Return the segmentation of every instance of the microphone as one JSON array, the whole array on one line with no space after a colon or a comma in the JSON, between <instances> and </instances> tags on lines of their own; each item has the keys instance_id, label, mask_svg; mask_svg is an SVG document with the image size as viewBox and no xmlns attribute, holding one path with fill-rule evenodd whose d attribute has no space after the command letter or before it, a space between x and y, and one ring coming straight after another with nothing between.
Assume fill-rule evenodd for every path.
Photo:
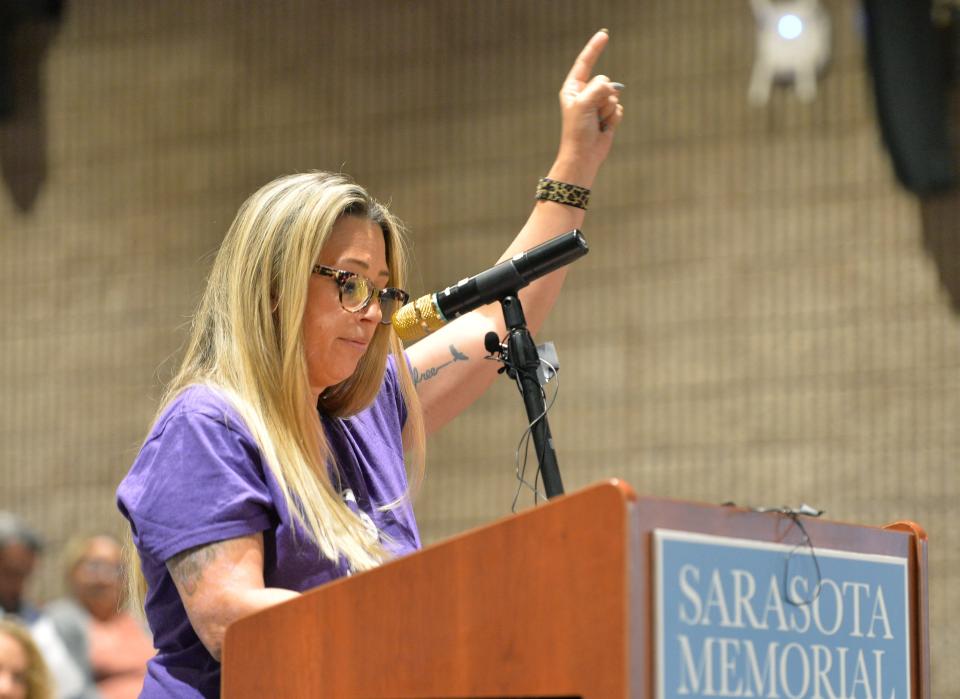
<instances>
[{"instance_id":1,"label":"microphone","mask_svg":"<svg viewBox=\"0 0 960 699\"><path fill-rule=\"evenodd\" d=\"M409 342L421 339L461 315L481 306L516 293L535 279L566 265L587 253L589 249L580 230L575 229L501 262L487 270L436 293L425 295L403 306L392 316L392 324L401 340Z\"/></svg>"}]
</instances>

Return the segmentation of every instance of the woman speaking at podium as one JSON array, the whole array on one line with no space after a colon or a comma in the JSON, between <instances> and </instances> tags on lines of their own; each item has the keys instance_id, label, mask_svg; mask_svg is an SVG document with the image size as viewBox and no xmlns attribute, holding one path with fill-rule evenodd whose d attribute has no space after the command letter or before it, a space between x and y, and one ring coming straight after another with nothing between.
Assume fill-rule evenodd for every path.
<instances>
[{"instance_id":1,"label":"woman speaking at podium","mask_svg":"<svg viewBox=\"0 0 960 699\"><path fill-rule=\"evenodd\" d=\"M290 599L309 589L419 548L420 539L408 495L423 475L424 438L465 409L493 382L498 365L484 360L483 337L491 330L503 336L503 320L496 305L471 311L405 351L390 323L391 315L407 301L405 240L399 222L360 187L339 174L313 173L284 177L265 185L242 205L219 250L196 314L182 366L167 388L153 426L118 492L118 505L130 524L136 551L130 570L133 601L143 603L158 653L150 662L142 697L206 697L219 695L221 649L226 627L240 617ZM604 30L594 35L577 58L560 91L562 129L557 159L539 186L532 215L503 256L508 257L582 225L589 188L608 153L623 113L618 84L592 71L609 38ZM556 299L565 274L562 269L534 281L522 294L530 328L538 328ZM411 460L409 484L404 452Z\"/></svg>"}]
</instances>

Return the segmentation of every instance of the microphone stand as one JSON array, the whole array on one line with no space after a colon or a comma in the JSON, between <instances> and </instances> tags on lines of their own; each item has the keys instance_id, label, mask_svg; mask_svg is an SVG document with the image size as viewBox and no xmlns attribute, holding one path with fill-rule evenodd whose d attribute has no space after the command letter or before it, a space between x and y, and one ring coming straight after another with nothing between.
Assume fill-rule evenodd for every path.
<instances>
[{"instance_id":1,"label":"microphone stand","mask_svg":"<svg viewBox=\"0 0 960 699\"><path fill-rule=\"evenodd\" d=\"M537 375L540 367L540 359L536 346L526 325L525 317L519 300L515 292L500 299L508 336L505 362L509 376L517 380L525 405L546 494L549 499L564 493L547 417L543 391Z\"/></svg>"}]
</instances>

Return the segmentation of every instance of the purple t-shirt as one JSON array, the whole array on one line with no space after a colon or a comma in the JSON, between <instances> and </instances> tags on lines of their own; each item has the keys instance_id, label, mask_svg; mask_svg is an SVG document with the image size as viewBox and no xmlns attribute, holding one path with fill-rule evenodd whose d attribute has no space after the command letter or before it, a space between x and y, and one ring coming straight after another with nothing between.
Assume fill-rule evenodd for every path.
<instances>
[{"instance_id":1,"label":"purple t-shirt","mask_svg":"<svg viewBox=\"0 0 960 699\"><path fill-rule=\"evenodd\" d=\"M130 523L148 586L146 613L158 653L150 662L141 697L219 697L220 665L205 649L192 627L164 562L188 548L263 531L264 541L264 584L302 592L347 574L345 563L324 558L300 527L294 537L294 526L279 487L244 422L223 396L207 386L192 386L180 394L157 419L130 471L118 488L118 506ZM382 513L378 508L405 495L407 484L400 431L407 416L392 357L381 389L370 407L349 419L321 419L340 477L341 493L350 507L373 521L391 550L399 556L421 547L413 511L407 502Z\"/></svg>"}]
</instances>

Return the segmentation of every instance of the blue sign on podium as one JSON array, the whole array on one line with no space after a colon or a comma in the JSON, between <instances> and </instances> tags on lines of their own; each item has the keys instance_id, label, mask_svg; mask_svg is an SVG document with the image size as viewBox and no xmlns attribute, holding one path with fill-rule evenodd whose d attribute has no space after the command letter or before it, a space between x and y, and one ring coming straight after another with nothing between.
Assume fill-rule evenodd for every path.
<instances>
[{"instance_id":1,"label":"blue sign on podium","mask_svg":"<svg viewBox=\"0 0 960 699\"><path fill-rule=\"evenodd\" d=\"M662 699L687 699L731 697L761 699L910 699L910 651L907 559L659 529L654 531L655 555L657 698Z\"/></svg>"}]
</instances>

